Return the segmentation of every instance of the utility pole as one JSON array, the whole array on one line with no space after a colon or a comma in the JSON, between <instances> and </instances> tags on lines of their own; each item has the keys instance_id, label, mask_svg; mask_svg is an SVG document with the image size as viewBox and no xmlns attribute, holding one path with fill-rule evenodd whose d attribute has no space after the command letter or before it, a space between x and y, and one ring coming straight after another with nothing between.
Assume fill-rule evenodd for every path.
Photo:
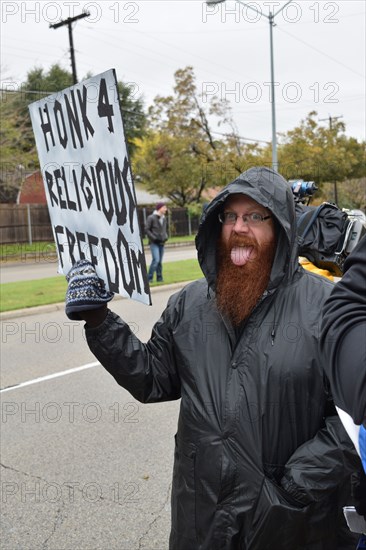
<instances>
[{"instance_id":1,"label":"utility pole","mask_svg":"<svg viewBox=\"0 0 366 550\"><path fill-rule=\"evenodd\" d=\"M321 121L326 121L326 119L329 123L329 129L332 129L333 127L333 121L335 121L341 118L343 118L343 115L338 116L334 117L333 117L329 115L328 118L320 119L318 120Z\"/></svg>"},{"instance_id":2,"label":"utility pole","mask_svg":"<svg viewBox=\"0 0 366 550\"><path fill-rule=\"evenodd\" d=\"M329 129L332 130L333 128L333 121L337 121L338 119L343 118L343 115L333 117L330 115L329 114L328 118L323 119L319 119L319 121L328 121L329 125ZM333 182L334 190L334 201L337 206L338 204L338 196L337 185L337 181L335 181Z\"/></svg>"},{"instance_id":3,"label":"utility pole","mask_svg":"<svg viewBox=\"0 0 366 550\"><path fill-rule=\"evenodd\" d=\"M268 15L249 4L240 0L235 0L240 4L264 17L269 21L270 41L270 57L271 91L271 105L272 127L272 166L274 170L278 170L277 142L276 125L275 91L274 70L274 59L273 36L273 27L276 27L275 20L276 16L288 6L293 0L289 0L278 10L276 12L270 11ZM227 0L206 0L207 5L214 5L225 2Z\"/></svg>"},{"instance_id":4,"label":"utility pole","mask_svg":"<svg viewBox=\"0 0 366 550\"><path fill-rule=\"evenodd\" d=\"M70 17L65 20L55 24L50 24L50 28L56 29L67 24L68 28L69 38L70 50L71 64L72 68L73 82L75 85L77 82L77 75L76 70L75 55L73 41L72 27L72 23L78 20L89 16L91 14L88 12L86 12L74 17Z\"/></svg>"}]
</instances>

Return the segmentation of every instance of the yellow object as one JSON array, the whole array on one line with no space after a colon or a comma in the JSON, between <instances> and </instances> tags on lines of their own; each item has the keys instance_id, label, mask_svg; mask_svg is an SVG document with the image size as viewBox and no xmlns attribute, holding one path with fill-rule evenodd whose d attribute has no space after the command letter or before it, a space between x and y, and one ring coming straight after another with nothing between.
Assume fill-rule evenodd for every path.
<instances>
[{"instance_id":1,"label":"yellow object","mask_svg":"<svg viewBox=\"0 0 366 550\"><path fill-rule=\"evenodd\" d=\"M305 257L299 257L299 263L306 269L310 271L325 277L332 281L334 281L334 277L333 276L329 271L325 269L321 269L317 267Z\"/></svg>"}]
</instances>

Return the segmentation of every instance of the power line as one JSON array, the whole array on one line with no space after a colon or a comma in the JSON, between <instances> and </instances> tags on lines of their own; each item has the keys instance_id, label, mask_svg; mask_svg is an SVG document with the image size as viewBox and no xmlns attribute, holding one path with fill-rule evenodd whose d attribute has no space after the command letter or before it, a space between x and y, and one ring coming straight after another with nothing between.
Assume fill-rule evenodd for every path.
<instances>
[{"instance_id":1,"label":"power line","mask_svg":"<svg viewBox=\"0 0 366 550\"><path fill-rule=\"evenodd\" d=\"M341 62L337 59L327 54L321 50L317 48L316 48L307 42L292 34L280 27L279 26L279 30L288 35L299 42L302 43L308 47L326 57L334 62L350 71L359 76L364 77L364 75L355 70Z\"/></svg>"},{"instance_id":2,"label":"power line","mask_svg":"<svg viewBox=\"0 0 366 550\"><path fill-rule=\"evenodd\" d=\"M256 143L262 143L269 144L272 142L268 141L255 139L251 138L247 138L239 135L234 132L230 133L226 133L215 131L210 132L213 134L220 135L226 137L236 136L239 140L248 141Z\"/></svg>"}]
</instances>

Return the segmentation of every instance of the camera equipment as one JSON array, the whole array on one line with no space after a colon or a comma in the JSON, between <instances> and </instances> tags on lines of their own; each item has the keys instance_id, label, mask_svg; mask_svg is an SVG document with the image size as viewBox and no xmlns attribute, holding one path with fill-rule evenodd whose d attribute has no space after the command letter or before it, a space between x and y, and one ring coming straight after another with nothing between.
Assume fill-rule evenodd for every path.
<instances>
[{"instance_id":1,"label":"camera equipment","mask_svg":"<svg viewBox=\"0 0 366 550\"><path fill-rule=\"evenodd\" d=\"M306 182L302 180L289 181L295 200L295 206L298 234L299 253L320 268L329 270L335 276L342 276L345 259L355 247L361 238L366 232L366 215L360 210L339 209L335 204L325 202L318 206L309 206L310 198L317 189L315 182Z\"/></svg>"},{"instance_id":2,"label":"camera equipment","mask_svg":"<svg viewBox=\"0 0 366 550\"><path fill-rule=\"evenodd\" d=\"M310 198L315 192L318 188L313 181L307 182L300 180L292 180L288 183L291 183L292 192L297 200L304 202L305 198L308 197Z\"/></svg>"}]
</instances>

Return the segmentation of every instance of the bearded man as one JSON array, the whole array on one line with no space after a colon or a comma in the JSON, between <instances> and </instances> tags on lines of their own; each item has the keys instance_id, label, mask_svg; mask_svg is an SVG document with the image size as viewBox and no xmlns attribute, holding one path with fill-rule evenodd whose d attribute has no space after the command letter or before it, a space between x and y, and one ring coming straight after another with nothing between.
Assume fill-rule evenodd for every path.
<instances>
[{"instance_id":1,"label":"bearded man","mask_svg":"<svg viewBox=\"0 0 366 550\"><path fill-rule=\"evenodd\" d=\"M318 331L323 304L334 286L331 282L302 268L298 262L294 200L290 186L282 176L268 168L253 168L244 173L221 191L204 211L196 239L199 261L205 277L190 284L171 297L148 342L143 344L124 322L105 305L91 311L76 311L86 322L86 336L90 349L110 374L139 401L147 403L181 398L179 421L176 435L172 492L171 550L326 550L354 549L357 539L346 529L341 507L350 501L346 493L351 473L360 465L360 461L335 412L321 368L318 349ZM72 293L65 306L67 314L74 319Z\"/></svg>"},{"instance_id":2,"label":"bearded man","mask_svg":"<svg viewBox=\"0 0 366 550\"><path fill-rule=\"evenodd\" d=\"M216 289L218 307L221 312L226 314L236 328L247 318L268 286L274 256L276 249L275 222L269 212L257 202L242 194L233 194L225 203L224 210L219 216L219 220L223 225L221 235L218 240L217 252L218 262L218 271Z\"/></svg>"}]
</instances>

